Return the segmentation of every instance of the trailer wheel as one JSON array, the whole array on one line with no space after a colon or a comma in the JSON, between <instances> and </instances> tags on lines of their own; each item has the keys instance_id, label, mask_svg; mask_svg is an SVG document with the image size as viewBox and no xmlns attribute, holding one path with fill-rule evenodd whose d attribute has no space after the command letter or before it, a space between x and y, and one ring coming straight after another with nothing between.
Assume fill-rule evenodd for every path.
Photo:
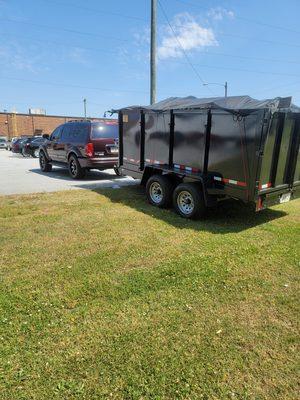
<instances>
[{"instance_id":1,"label":"trailer wheel","mask_svg":"<svg viewBox=\"0 0 300 400\"><path fill-rule=\"evenodd\" d=\"M202 189L199 184L193 183L180 183L176 188L173 195L173 202L176 212L180 215L185 218L194 219L199 218L205 214L206 207L203 194Z\"/></svg>"},{"instance_id":2,"label":"trailer wheel","mask_svg":"<svg viewBox=\"0 0 300 400\"><path fill-rule=\"evenodd\" d=\"M166 176L160 175L152 175L148 180L146 186L146 192L149 203L155 206L162 208L168 207L172 201L172 195L174 186L170 179Z\"/></svg>"}]
</instances>

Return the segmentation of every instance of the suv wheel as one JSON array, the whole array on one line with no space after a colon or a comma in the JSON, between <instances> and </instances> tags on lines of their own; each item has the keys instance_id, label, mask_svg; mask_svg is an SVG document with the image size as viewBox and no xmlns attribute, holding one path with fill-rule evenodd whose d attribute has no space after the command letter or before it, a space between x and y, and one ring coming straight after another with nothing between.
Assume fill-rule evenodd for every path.
<instances>
[{"instance_id":1,"label":"suv wheel","mask_svg":"<svg viewBox=\"0 0 300 400\"><path fill-rule=\"evenodd\" d=\"M80 179L84 177L85 176L86 170L80 166L79 162L76 156L72 155L71 155L69 159L69 170L70 176L74 179Z\"/></svg>"},{"instance_id":2,"label":"suv wheel","mask_svg":"<svg viewBox=\"0 0 300 400\"><path fill-rule=\"evenodd\" d=\"M39 149L35 149L32 154L33 158L38 158L39 156Z\"/></svg>"},{"instance_id":3,"label":"suv wheel","mask_svg":"<svg viewBox=\"0 0 300 400\"><path fill-rule=\"evenodd\" d=\"M47 159L45 153L42 151L41 150L39 157L40 169L44 172L50 172L52 170L52 166Z\"/></svg>"},{"instance_id":4,"label":"suv wheel","mask_svg":"<svg viewBox=\"0 0 300 400\"><path fill-rule=\"evenodd\" d=\"M173 195L173 201L174 207L178 214L185 218L194 219L199 218L205 214L206 207L202 190L199 184L191 183L180 183L176 188Z\"/></svg>"},{"instance_id":5,"label":"suv wheel","mask_svg":"<svg viewBox=\"0 0 300 400\"><path fill-rule=\"evenodd\" d=\"M23 146L22 151L22 156L25 157L29 157L29 155L25 148Z\"/></svg>"},{"instance_id":6,"label":"suv wheel","mask_svg":"<svg viewBox=\"0 0 300 400\"><path fill-rule=\"evenodd\" d=\"M146 188L146 192L149 203L155 206L162 208L168 207L172 200L173 184L167 176L159 175L154 175L147 180Z\"/></svg>"}]
</instances>

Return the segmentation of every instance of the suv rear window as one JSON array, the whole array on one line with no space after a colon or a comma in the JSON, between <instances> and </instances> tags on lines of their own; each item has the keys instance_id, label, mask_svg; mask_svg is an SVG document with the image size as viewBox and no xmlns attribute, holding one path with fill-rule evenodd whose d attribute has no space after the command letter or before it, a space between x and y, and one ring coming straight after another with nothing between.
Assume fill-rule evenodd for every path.
<instances>
[{"instance_id":1,"label":"suv rear window","mask_svg":"<svg viewBox=\"0 0 300 400\"><path fill-rule=\"evenodd\" d=\"M91 126L92 127L91 132L91 139L111 138L116 139L118 138L119 134L118 128L118 124L116 122L106 123L96 122L98 123L92 123Z\"/></svg>"}]
</instances>

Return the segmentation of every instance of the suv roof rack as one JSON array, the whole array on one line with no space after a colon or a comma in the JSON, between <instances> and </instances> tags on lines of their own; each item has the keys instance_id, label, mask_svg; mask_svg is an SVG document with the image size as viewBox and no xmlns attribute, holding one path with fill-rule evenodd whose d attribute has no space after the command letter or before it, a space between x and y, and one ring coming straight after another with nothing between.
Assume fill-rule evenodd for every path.
<instances>
[{"instance_id":1,"label":"suv roof rack","mask_svg":"<svg viewBox=\"0 0 300 400\"><path fill-rule=\"evenodd\" d=\"M92 122L92 120L88 119L76 119L72 120L65 121L67 122L65 123L73 122L71 123L80 122Z\"/></svg>"}]
</instances>

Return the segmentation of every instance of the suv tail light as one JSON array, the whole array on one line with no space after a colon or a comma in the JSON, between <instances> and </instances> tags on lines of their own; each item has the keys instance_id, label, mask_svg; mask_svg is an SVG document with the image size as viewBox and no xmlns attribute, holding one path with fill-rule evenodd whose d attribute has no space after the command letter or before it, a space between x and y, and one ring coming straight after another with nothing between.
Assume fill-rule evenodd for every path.
<instances>
[{"instance_id":1,"label":"suv tail light","mask_svg":"<svg viewBox=\"0 0 300 400\"><path fill-rule=\"evenodd\" d=\"M93 143L87 143L85 147L85 152L88 158L89 157L94 157L94 147Z\"/></svg>"}]
</instances>

